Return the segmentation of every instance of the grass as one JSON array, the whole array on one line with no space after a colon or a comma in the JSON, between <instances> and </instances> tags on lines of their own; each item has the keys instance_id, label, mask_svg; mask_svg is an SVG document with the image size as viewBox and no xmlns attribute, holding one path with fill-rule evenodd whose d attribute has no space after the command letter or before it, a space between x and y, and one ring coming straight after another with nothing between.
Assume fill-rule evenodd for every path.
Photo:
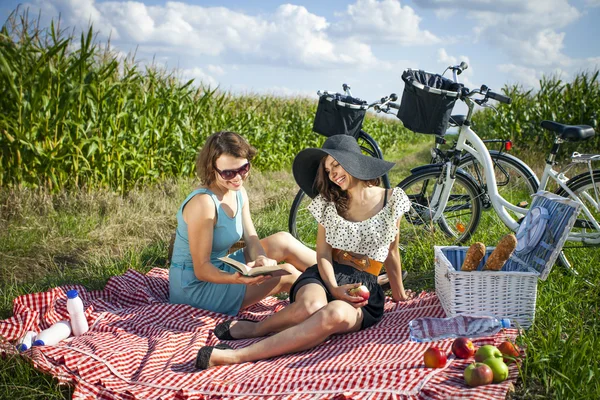
<instances>
[{"instance_id":1,"label":"grass","mask_svg":"<svg viewBox=\"0 0 600 400\"><path fill-rule=\"evenodd\" d=\"M48 193L42 190L0 190L0 255L3 262L0 278L0 319L12 315L12 300L19 295L42 291L64 284L79 283L90 289L101 289L111 276L122 274L129 268L142 272L165 265L169 237L175 226L175 213L181 201L194 185L191 180L182 179L175 181L165 181L119 196L107 191ZM583 399L600 398L600 357L597 350L600 346L600 275L598 268L600 253L599 249L571 249L568 255L582 276L596 285L592 286L556 265L546 282L539 281L535 324L518 341L527 348L527 357L523 363L515 392L509 396L514 399ZM250 196L254 222L261 237L287 228L288 211L297 189L289 172L259 172L255 170L247 186ZM32 368L26 359L18 357L0 358L0 398L59 399L71 397L71 390ZM421 231L410 243L404 243L403 262L410 275L404 285L413 290L434 290L432 243ZM398 161L400 167L394 170L392 182L396 182L410 168L423 162L427 157L427 144L412 144L404 151L392 154L390 158ZM508 231L489 211L473 240L491 243Z\"/></svg>"}]
</instances>

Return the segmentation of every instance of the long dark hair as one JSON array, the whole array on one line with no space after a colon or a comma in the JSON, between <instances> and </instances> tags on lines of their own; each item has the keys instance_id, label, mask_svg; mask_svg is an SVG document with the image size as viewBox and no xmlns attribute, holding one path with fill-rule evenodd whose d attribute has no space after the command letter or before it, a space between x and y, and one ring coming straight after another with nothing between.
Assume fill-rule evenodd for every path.
<instances>
[{"instance_id":1,"label":"long dark hair","mask_svg":"<svg viewBox=\"0 0 600 400\"><path fill-rule=\"evenodd\" d=\"M347 191L344 191L330 180L325 168L325 161L328 156L324 156L321 160L318 167L314 185L317 193L319 193L325 200L335 203L338 214L342 216L345 216L348 209L349 196ZM379 186L381 182L381 178L376 178L371 180L365 181L368 186Z\"/></svg>"}]
</instances>

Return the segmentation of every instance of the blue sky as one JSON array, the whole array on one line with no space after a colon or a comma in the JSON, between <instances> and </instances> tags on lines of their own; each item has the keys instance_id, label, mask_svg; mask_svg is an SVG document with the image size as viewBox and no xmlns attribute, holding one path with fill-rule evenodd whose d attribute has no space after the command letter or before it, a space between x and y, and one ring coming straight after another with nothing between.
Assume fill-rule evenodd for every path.
<instances>
[{"instance_id":1,"label":"blue sky","mask_svg":"<svg viewBox=\"0 0 600 400\"><path fill-rule=\"evenodd\" d=\"M99 34L99 40L106 40L110 34L112 49L124 55L136 49L138 62L145 63L157 62L169 68L177 68L182 78L192 78L238 93L264 93L314 96L318 89L340 90L342 82L350 83L355 96L371 101L392 92L402 93L403 85L400 76L406 68L417 68L440 73L449 65L465 60L471 66L461 77L468 86L475 87L483 83L498 90L507 82L535 88L542 75L558 74L567 81L580 71L598 69L600 64L600 0L331 0L286 2L274 0L190 0L176 1L32 0L23 4L35 16L39 11L46 22L60 14L64 25L86 27L91 20ZM0 15L3 21L19 2L11 0L2 0Z\"/></svg>"}]
</instances>

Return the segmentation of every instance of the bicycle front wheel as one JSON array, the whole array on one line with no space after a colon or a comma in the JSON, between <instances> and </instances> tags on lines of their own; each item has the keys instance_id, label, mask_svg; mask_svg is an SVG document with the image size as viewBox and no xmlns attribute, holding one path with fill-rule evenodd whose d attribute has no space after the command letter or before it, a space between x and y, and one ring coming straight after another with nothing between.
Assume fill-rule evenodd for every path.
<instances>
[{"instance_id":1,"label":"bicycle front wheel","mask_svg":"<svg viewBox=\"0 0 600 400\"><path fill-rule=\"evenodd\" d=\"M433 221L433 217L436 211L431 205L435 200L433 195L440 190L439 185L444 185L445 183L438 184L438 178L442 172L442 168L437 169L429 169L415 173L402 181L398 186L404 190L411 202L411 208L405 215L404 221L401 227L403 240L414 241L421 241L424 232L433 239L433 243L437 245L452 244L458 244L467 241L476 230L481 216L481 207L480 192L475 182L467 174L458 172L450 193L448 201L444 208L441 218L437 221Z\"/></svg>"}]
</instances>

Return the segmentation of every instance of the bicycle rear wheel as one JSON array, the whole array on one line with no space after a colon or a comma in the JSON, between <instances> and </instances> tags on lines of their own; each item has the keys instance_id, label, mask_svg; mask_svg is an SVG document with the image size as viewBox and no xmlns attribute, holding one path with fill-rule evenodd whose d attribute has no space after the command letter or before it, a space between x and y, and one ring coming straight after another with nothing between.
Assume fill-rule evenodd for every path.
<instances>
[{"instance_id":1,"label":"bicycle rear wheel","mask_svg":"<svg viewBox=\"0 0 600 400\"><path fill-rule=\"evenodd\" d=\"M581 238L581 242L585 244L600 244L600 230L594 226L594 222L600 223L600 170L594 170L593 177L589 173L585 173L572 178L566 183L568 188L575 193L578 198L587 208L591 215L590 217L581 210L569 236ZM561 196L572 198L562 187L555 193Z\"/></svg>"},{"instance_id":2,"label":"bicycle rear wheel","mask_svg":"<svg viewBox=\"0 0 600 400\"><path fill-rule=\"evenodd\" d=\"M569 190L575 193L577 200L581 201L589 210L591 217L580 211L576 221L569 235L569 239L565 244L559 257L559 261L568 271L577 275L579 267L589 265L589 251L586 251L585 247L590 246L600 246L600 231L594 225L594 221L600 224L600 170L595 170L591 176L590 173L584 173L572 178L566 183ZM564 197L573 198L561 186L555 193ZM584 270L584 276L590 276ZM579 240L572 240L577 237Z\"/></svg>"},{"instance_id":3,"label":"bicycle rear wheel","mask_svg":"<svg viewBox=\"0 0 600 400\"><path fill-rule=\"evenodd\" d=\"M442 172L441 168L437 169L429 169L417 172L402 181L398 186L404 190L411 202L411 208L406 214L401 226L403 241L421 241L425 231L435 245L458 244L467 241L476 230L481 216L481 207L480 192L473 179L463 172L458 172L449 197L441 218L436 223L432 219L436 210L431 207L433 195L438 187L438 178Z\"/></svg>"}]
</instances>

